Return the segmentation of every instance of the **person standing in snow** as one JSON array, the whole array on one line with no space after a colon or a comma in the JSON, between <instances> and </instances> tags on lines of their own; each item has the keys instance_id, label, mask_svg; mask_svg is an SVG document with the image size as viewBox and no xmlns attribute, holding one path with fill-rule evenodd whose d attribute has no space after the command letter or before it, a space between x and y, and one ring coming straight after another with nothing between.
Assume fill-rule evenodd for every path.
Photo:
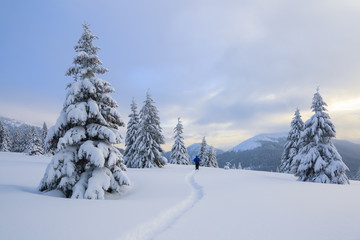
<instances>
[{"instance_id":1,"label":"person standing in snow","mask_svg":"<svg viewBox=\"0 0 360 240\"><path fill-rule=\"evenodd\" d=\"M200 160L200 158L196 155L195 159L193 161L195 162L195 166L196 168L194 169L199 170Z\"/></svg>"}]
</instances>

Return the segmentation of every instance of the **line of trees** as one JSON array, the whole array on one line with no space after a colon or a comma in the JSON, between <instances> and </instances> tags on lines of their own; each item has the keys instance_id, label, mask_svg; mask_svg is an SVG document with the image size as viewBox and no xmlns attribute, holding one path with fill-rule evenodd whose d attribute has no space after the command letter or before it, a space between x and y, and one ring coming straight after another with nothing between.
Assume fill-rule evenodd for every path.
<instances>
[{"instance_id":1,"label":"line of trees","mask_svg":"<svg viewBox=\"0 0 360 240\"><path fill-rule=\"evenodd\" d=\"M281 172L295 174L300 181L341 184L350 184L345 172L349 170L344 163L332 141L336 134L335 127L331 120L326 108L327 104L323 100L318 90L314 95L311 108L314 113L310 119L303 123L299 110L295 110L295 116L291 122L291 126L281 159L281 163L279 169Z\"/></svg>"},{"instance_id":2,"label":"line of trees","mask_svg":"<svg viewBox=\"0 0 360 240\"><path fill-rule=\"evenodd\" d=\"M29 155L41 155L47 153L45 145L45 138L47 134L47 126L45 122L44 123L42 129L36 127L30 126L26 126L16 127L13 133L11 133L6 125L0 120L0 151L7 152L16 152L25 153Z\"/></svg>"}]
</instances>

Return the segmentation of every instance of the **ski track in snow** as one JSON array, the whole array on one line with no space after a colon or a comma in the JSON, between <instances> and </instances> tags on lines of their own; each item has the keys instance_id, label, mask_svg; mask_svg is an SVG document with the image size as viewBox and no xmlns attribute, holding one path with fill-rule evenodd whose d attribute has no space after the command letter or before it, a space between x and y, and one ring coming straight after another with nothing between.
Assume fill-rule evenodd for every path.
<instances>
[{"instance_id":1,"label":"ski track in snow","mask_svg":"<svg viewBox=\"0 0 360 240\"><path fill-rule=\"evenodd\" d=\"M178 204L173 207L166 210L160 214L152 220L141 225L128 233L121 239L126 240L148 240L153 239L159 234L163 232L169 228L180 218L193 207L197 202L201 200L204 195L202 186L199 185L195 180L196 170L194 170L186 176L186 180L192 189L190 195L184 200Z\"/></svg>"}]
</instances>

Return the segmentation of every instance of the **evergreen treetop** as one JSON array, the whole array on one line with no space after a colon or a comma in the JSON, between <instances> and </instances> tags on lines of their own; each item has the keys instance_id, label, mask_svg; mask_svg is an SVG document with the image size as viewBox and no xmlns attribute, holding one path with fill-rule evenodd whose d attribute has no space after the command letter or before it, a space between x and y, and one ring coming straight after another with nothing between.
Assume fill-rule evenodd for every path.
<instances>
[{"instance_id":1,"label":"evergreen treetop","mask_svg":"<svg viewBox=\"0 0 360 240\"><path fill-rule=\"evenodd\" d=\"M103 74L109 70L103 67L102 66L102 62L98 59L97 53L100 48L93 45L93 40L98 39L98 37L93 34L90 30L88 24L83 24L83 31L82 35L79 40L77 45L74 46L74 50L79 54L74 58L73 63L74 65L70 67L66 73L67 76L73 76L76 82L79 76L81 80L83 79L95 77L96 74Z\"/></svg>"}]
</instances>

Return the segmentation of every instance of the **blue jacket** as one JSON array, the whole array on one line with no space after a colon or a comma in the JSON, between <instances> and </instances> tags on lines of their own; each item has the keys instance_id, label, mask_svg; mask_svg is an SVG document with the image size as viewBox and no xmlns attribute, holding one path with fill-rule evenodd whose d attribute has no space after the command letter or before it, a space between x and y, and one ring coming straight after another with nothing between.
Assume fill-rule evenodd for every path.
<instances>
[{"instance_id":1,"label":"blue jacket","mask_svg":"<svg viewBox=\"0 0 360 240\"><path fill-rule=\"evenodd\" d=\"M195 159L193 161L196 163L201 161L199 157L196 155Z\"/></svg>"}]
</instances>

